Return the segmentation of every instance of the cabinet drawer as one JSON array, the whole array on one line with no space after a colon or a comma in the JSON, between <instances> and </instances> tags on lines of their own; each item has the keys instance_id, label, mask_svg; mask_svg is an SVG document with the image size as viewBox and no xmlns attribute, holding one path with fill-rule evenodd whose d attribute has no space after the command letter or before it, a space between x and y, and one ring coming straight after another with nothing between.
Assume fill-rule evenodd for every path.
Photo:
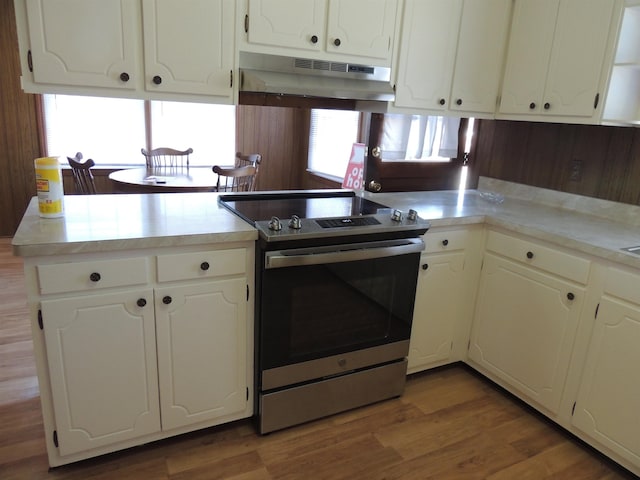
<instances>
[{"instance_id":1,"label":"cabinet drawer","mask_svg":"<svg viewBox=\"0 0 640 480\"><path fill-rule=\"evenodd\" d=\"M148 259L145 257L83 262L46 265L39 265L37 268L41 294L49 294L79 291L84 291L105 288L148 284Z\"/></svg>"},{"instance_id":2,"label":"cabinet drawer","mask_svg":"<svg viewBox=\"0 0 640 480\"><path fill-rule=\"evenodd\" d=\"M246 248L233 249L166 255L157 256L158 282L164 282L241 274L246 272Z\"/></svg>"},{"instance_id":3,"label":"cabinet drawer","mask_svg":"<svg viewBox=\"0 0 640 480\"><path fill-rule=\"evenodd\" d=\"M486 249L498 254L554 274L583 284L587 283L590 267L589 260L543 246L533 242L509 236L489 230L487 238Z\"/></svg>"},{"instance_id":4,"label":"cabinet drawer","mask_svg":"<svg viewBox=\"0 0 640 480\"><path fill-rule=\"evenodd\" d=\"M468 230L452 230L454 231L428 232L423 236L425 247L424 253L434 253L465 249L466 248L471 238L471 232Z\"/></svg>"},{"instance_id":5,"label":"cabinet drawer","mask_svg":"<svg viewBox=\"0 0 640 480\"><path fill-rule=\"evenodd\" d=\"M605 277L604 291L608 294L633 303L640 305L640 290L638 286L640 283L640 275L614 268L608 268Z\"/></svg>"}]
</instances>

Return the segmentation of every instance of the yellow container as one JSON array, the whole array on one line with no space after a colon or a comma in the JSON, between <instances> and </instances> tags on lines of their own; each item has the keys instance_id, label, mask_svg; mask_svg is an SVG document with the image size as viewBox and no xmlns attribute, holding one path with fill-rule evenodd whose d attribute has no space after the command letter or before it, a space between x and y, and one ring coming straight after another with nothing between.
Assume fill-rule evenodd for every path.
<instances>
[{"instance_id":1,"label":"yellow container","mask_svg":"<svg viewBox=\"0 0 640 480\"><path fill-rule=\"evenodd\" d=\"M56 218L64 215L63 202L64 194L61 167L57 157L43 157L34 160L39 211L40 216L44 218Z\"/></svg>"}]
</instances>

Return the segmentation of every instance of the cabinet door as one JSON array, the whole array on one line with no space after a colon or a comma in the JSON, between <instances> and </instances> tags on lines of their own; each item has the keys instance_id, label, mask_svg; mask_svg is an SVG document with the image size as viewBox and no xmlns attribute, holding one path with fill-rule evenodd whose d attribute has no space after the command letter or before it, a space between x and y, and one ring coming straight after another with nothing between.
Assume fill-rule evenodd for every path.
<instances>
[{"instance_id":1,"label":"cabinet door","mask_svg":"<svg viewBox=\"0 0 640 480\"><path fill-rule=\"evenodd\" d=\"M464 278L464 266L465 254L463 250L452 253L423 255L421 259L421 268L419 273L408 360L408 372L413 373L422 370L432 364L443 363L450 358L454 337L457 322L461 321L460 317L464 310L465 283Z\"/></svg>"},{"instance_id":2,"label":"cabinet door","mask_svg":"<svg viewBox=\"0 0 640 480\"><path fill-rule=\"evenodd\" d=\"M484 259L469 352L469 358L529 398L553 413L558 411L584 295L584 289L555 277L514 262L486 253Z\"/></svg>"},{"instance_id":3,"label":"cabinet door","mask_svg":"<svg viewBox=\"0 0 640 480\"><path fill-rule=\"evenodd\" d=\"M505 113L539 113L543 111L542 101L555 29L557 14L560 0L516 0L514 7L501 97L500 112ZM582 2L585 9L587 2Z\"/></svg>"},{"instance_id":4,"label":"cabinet door","mask_svg":"<svg viewBox=\"0 0 640 480\"><path fill-rule=\"evenodd\" d=\"M616 0L601 0L594 2L586 2L582 0L561 0L557 21L543 102L543 111L552 115L593 116L595 109L595 100L599 90L602 70L607 47L610 27Z\"/></svg>"},{"instance_id":5,"label":"cabinet door","mask_svg":"<svg viewBox=\"0 0 640 480\"><path fill-rule=\"evenodd\" d=\"M462 0L406 0L403 21L399 58L395 105L399 107L420 108L444 111L447 107L455 59L462 4Z\"/></svg>"},{"instance_id":6,"label":"cabinet door","mask_svg":"<svg viewBox=\"0 0 640 480\"><path fill-rule=\"evenodd\" d=\"M233 68L234 44L234 17L235 13L233 0L191 0L187 3L170 0L143 0L145 67L145 88L149 91L214 95L228 97L232 95L231 75Z\"/></svg>"},{"instance_id":7,"label":"cabinet door","mask_svg":"<svg viewBox=\"0 0 640 480\"><path fill-rule=\"evenodd\" d=\"M27 12L34 81L41 83L135 89L135 76L139 74L137 54L139 10L135 2L127 0L27 0Z\"/></svg>"},{"instance_id":8,"label":"cabinet door","mask_svg":"<svg viewBox=\"0 0 640 480\"><path fill-rule=\"evenodd\" d=\"M504 54L511 15L511 0L485 0L481 2L474 0L465 0L462 15L449 109L470 112L495 113L503 66Z\"/></svg>"},{"instance_id":9,"label":"cabinet door","mask_svg":"<svg viewBox=\"0 0 640 480\"><path fill-rule=\"evenodd\" d=\"M586 359L582 381L578 395L572 423L596 440L636 465L640 465L640 416L637 411L640 404L640 377L638 373L640 361L640 306L606 295L601 299ZM630 287L636 289L640 279L636 276Z\"/></svg>"},{"instance_id":10,"label":"cabinet door","mask_svg":"<svg viewBox=\"0 0 640 480\"><path fill-rule=\"evenodd\" d=\"M392 51L397 5L397 0L329 0L327 27L326 48L328 52L390 60Z\"/></svg>"},{"instance_id":11,"label":"cabinet door","mask_svg":"<svg viewBox=\"0 0 640 480\"><path fill-rule=\"evenodd\" d=\"M246 391L247 387L246 368L247 357L246 342L247 315L246 280L241 278L162 288L156 291L156 311L160 397L163 430L166 430L230 415L245 409L247 404Z\"/></svg>"},{"instance_id":12,"label":"cabinet door","mask_svg":"<svg viewBox=\"0 0 640 480\"><path fill-rule=\"evenodd\" d=\"M326 11L326 0L298 0L294 1L286 0L248 0L248 26L247 39L249 43L262 45L284 47L314 51L322 50L324 43Z\"/></svg>"},{"instance_id":13,"label":"cabinet door","mask_svg":"<svg viewBox=\"0 0 640 480\"><path fill-rule=\"evenodd\" d=\"M152 290L142 290L43 301L41 304L57 434L60 454L66 455L126 440L160 431L153 303Z\"/></svg>"}]
</instances>

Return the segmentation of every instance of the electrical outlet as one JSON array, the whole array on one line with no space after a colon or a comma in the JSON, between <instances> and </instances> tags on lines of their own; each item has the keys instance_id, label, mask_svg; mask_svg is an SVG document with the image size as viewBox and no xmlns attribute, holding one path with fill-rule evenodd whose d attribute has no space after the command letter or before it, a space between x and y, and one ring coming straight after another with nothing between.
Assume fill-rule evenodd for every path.
<instances>
[{"instance_id":1,"label":"electrical outlet","mask_svg":"<svg viewBox=\"0 0 640 480\"><path fill-rule=\"evenodd\" d=\"M569 181L580 181L582 177L583 164L582 160L573 159L570 164L570 170Z\"/></svg>"}]
</instances>

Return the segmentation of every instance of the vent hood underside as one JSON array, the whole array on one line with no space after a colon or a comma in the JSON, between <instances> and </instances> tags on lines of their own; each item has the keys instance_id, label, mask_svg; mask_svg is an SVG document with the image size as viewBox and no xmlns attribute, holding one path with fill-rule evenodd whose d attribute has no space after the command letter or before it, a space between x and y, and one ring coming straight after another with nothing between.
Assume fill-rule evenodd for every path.
<instances>
[{"instance_id":1,"label":"vent hood underside","mask_svg":"<svg viewBox=\"0 0 640 480\"><path fill-rule=\"evenodd\" d=\"M358 65L344 63L265 55L241 52L240 57L240 91L299 96L388 102L394 100L395 94L390 83L390 69L385 67Z\"/></svg>"}]
</instances>

